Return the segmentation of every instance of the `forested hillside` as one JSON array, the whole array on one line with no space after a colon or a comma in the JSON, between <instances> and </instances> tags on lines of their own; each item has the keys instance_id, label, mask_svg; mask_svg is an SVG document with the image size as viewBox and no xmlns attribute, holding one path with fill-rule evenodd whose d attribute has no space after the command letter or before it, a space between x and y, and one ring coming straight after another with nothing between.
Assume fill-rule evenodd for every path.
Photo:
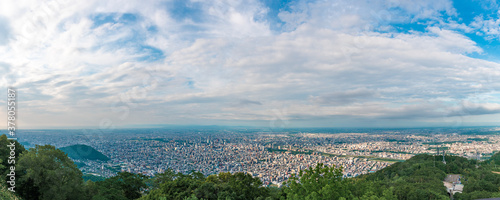
<instances>
[{"instance_id":1,"label":"forested hillside","mask_svg":"<svg viewBox=\"0 0 500 200\"><path fill-rule=\"evenodd\" d=\"M70 158L75 159L100 160L103 161L108 161L109 159L108 157L102 154L102 153L87 145L83 145L77 144L79 145L73 145L61 148L60 149L67 154Z\"/></svg>"}]
</instances>

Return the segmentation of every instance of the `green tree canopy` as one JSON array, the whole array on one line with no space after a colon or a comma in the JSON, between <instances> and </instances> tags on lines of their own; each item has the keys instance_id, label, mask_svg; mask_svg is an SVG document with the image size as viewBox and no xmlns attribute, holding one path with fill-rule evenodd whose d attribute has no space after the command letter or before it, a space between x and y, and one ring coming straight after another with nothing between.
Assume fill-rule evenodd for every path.
<instances>
[{"instance_id":1,"label":"green tree canopy","mask_svg":"<svg viewBox=\"0 0 500 200\"><path fill-rule=\"evenodd\" d=\"M6 135L5 134L0 136L0 172L3 176L5 180L0 183L4 186L6 186L6 181L10 178L7 176L5 176L9 171L9 167L13 165L8 163L11 151L11 150L6 146L12 144L10 143L14 143L15 148L14 153L16 165L19 161L19 158L21 154L21 153L25 151L25 149L20 143L15 140L8 140ZM20 172L18 168L15 169L16 177L17 178L21 177L19 176Z\"/></svg>"},{"instance_id":2,"label":"green tree canopy","mask_svg":"<svg viewBox=\"0 0 500 200\"><path fill-rule=\"evenodd\" d=\"M289 180L286 185L288 186L284 190L288 199L298 199L325 200L338 199L341 197L346 197L350 196L350 192L348 188L347 182L342 179L342 168L335 168L335 166L330 167L326 166L322 163L318 163L315 168L310 167L307 169L302 171L296 176L292 176Z\"/></svg>"},{"instance_id":3,"label":"green tree canopy","mask_svg":"<svg viewBox=\"0 0 500 200\"><path fill-rule=\"evenodd\" d=\"M18 167L22 173L19 182L20 187L19 192L22 198L33 200L57 200L78 199L82 199L83 185L82 173L63 151L57 149L53 146L49 145L41 146L37 145L36 147L22 153L19 159Z\"/></svg>"}]
</instances>

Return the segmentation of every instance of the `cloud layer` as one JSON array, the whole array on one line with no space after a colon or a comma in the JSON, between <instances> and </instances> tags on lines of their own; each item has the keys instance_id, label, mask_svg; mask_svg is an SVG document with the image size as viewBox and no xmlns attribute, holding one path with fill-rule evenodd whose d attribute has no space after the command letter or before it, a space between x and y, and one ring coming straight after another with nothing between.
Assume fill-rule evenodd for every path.
<instances>
[{"instance_id":1,"label":"cloud layer","mask_svg":"<svg viewBox=\"0 0 500 200\"><path fill-rule=\"evenodd\" d=\"M479 15L471 17L470 23L460 21L460 11L455 8L457 2L445 1L343 1L292 1L277 9L260 1L138 1L93 1L71 2L66 0L7 2L0 3L0 56L1 88L16 87L19 92L19 124L26 127L86 126L119 126L133 124L208 124L274 126L277 119L289 126L381 126L490 125L499 122L500 110L499 92L500 64L477 56L488 54L471 34L479 36L486 41L498 40L498 15Z\"/></svg>"}]
</instances>

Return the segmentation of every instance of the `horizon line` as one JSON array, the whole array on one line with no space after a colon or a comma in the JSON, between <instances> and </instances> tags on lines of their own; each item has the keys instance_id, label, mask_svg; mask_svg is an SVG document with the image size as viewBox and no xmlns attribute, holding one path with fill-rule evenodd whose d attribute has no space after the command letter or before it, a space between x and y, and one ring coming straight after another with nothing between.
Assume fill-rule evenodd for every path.
<instances>
[{"instance_id":1,"label":"horizon line","mask_svg":"<svg viewBox=\"0 0 500 200\"><path fill-rule=\"evenodd\" d=\"M144 129L167 128L185 128L194 127L192 128L200 127L241 128L249 128L278 130L299 129L320 129L324 128L335 129L414 129L437 128L465 128L496 127L500 127L500 125L474 125L452 126L445 126L441 125L431 126L361 126L357 127L347 126L294 126L279 128L273 128L266 126L237 125L217 125L215 124L211 125L189 124L141 124L137 125L133 125L117 126L113 128L100 128L97 126L53 126L37 127L17 128L16 132L24 130L64 130L87 129L101 129L105 130L124 129ZM1 131L7 130L6 128L2 128Z\"/></svg>"}]
</instances>

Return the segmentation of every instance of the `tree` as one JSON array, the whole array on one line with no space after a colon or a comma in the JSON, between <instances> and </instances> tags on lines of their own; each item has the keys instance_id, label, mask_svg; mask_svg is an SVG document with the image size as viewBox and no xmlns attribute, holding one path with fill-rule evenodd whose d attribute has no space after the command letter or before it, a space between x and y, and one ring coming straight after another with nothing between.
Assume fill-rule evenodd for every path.
<instances>
[{"instance_id":1,"label":"tree","mask_svg":"<svg viewBox=\"0 0 500 200\"><path fill-rule=\"evenodd\" d=\"M156 175L154 179L150 179L151 184L153 189L155 189L159 188L162 183L167 183L165 182L173 181L177 176L177 174L170 168L169 168L162 173Z\"/></svg>"},{"instance_id":2,"label":"tree","mask_svg":"<svg viewBox=\"0 0 500 200\"><path fill-rule=\"evenodd\" d=\"M342 180L342 168L335 168L335 166L329 167L321 163L318 163L315 168L310 167L304 171L300 171L298 177L293 175L286 184L288 187L284 189L288 199L312 199L323 200L338 199L341 197L346 197L350 196L350 192L346 181Z\"/></svg>"},{"instance_id":3,"label":"tree","mask_svg":"<svg viewBox=\"0 0 500 200\"><path fill-rule=\"evenodd\" d=\"M160 175L161 180L156 181L161 184L158 189L152 190L148 195L141 198L141 199L152 200L162 199L181 200L192 196L197 188L202 184L205 178L200 172L193 172L189 174L185 174L179 173L172 175L172 179L168 178L170 175L165 174L165 176Z\"/></svg>"},{"instance_id":4,"label":"tree","mask_svg":"<svg viewBox=\"0 0 500 200\"><path fill-rule=\"evenodd\" d=\"M500 165L500 152L498 152L494 154L494 155L487 161L496 165Z\"/></svg>"},{"instance_id":5,"label":"tree","mask_svg":"<svg viewBox=\"0 0 500 200\"><path fill-rule=\"evenodd\" d=\"M270 190L267 188L261 187L262 183L259 178L255 178L248 174L240 172L232 174L230 173L220 173L216 175L211 175L207 177L198 172L193 172L189 174L183 174L181 173L173 174L171 170L167 170L166 172L155 177L156 180L152 182L160 185L157 189L153 189L148 195L140 198L146 200L169 199L176 200L193 199L216 200L220 199L243 200L248 200L252 199L263 200L269 197L268 199L272 199L270 196ZM275 196L279 196L281 194L275 191Z\"/></svg>"},{"instance_id":6,"label":"tree","mask_svg":"<svg viewBox=\"0 0 500 200\"><path fill-rule=\"evenodd\" d=\"M41 146L37 145L36 147L24 152L20 156L18 166L22 174L19 183L20 187L19 192L22 198L33 200L55 200L78 199L83 199L82 192L83 181L81 172L73 162L67 156L63 151L57 149L53 146L49 145Z\"/></svg>"},{"instance_id":7,"label":"tree","mask_svg":"<svg viewBox=\"0 0 500 200\"><path fill-rule=\"evenodd\" d=\"M25 151L25 149L20 143L15 140L8 140L6 135L5 134L0 136L0 172L3 176L4 175L8 174L10 169L9 169L11 165L16 163L9 164L9 159L11 152L10 148L6 146L12 143L13 143L15 148L14 153L15 160L14 158L14 160L17 164L19 161L19 157L21 153ZM17 167L15 171L16 175L16 179L20 179L20 172L18 168ZM6 181L11 177L5 176L4 177L5 181L2 181L2 185L6 186Z\"/></svg>"},{"instance_id":8,"label":"tree","mask_svg":"<svg viewBox=\"0 0 500 200\"><path fill-rule=\"evenodd\" d=\"M148 179L146 176L139 174L135 174L127 172L119 172L118 175L96 183L95 182L97 193L92 199L102 199L131 200L139 198L142 196L142 192L148 187L144 182Z\"/></svg>"},{"instance_id":9,"label":"tree","mask_svg":"<svg viewBox=\"0 0 500 200\"><path fill-rule=\"evenodd\" d=\"M228 172L226 173L221 173L207 177L206 182L202 187L198 188L196 192L203 191L207 191L204 193L210 193L210 191L217 191L218 199L224 199L228 198L236 200L242 200L259 198L264 198L268 196L268 192L265 188L261 187L262 183L259 178L253 178L250 174L239 172L232 174ZM206 196L197 196L200 198L211 199L210 197Z\"/></svg>"}]
</instances>

